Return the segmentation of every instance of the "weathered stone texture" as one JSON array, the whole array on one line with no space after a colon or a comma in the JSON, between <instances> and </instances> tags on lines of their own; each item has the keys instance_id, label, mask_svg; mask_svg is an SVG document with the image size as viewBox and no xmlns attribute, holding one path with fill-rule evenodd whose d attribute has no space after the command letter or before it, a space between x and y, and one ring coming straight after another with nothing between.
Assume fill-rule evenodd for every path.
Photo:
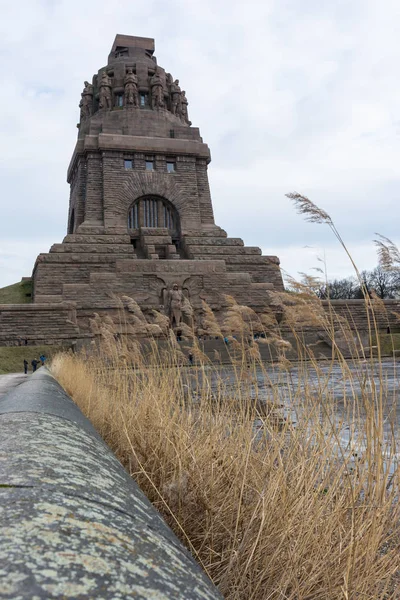
<instances>
[{"instance_id":1,"label":"weathered stone texture","mask_svg":"<svg viewBox=\"0 0 400 600\"><path fill-rule=\"evenodd\" d=\"M75 305L67 303L47 303L40 305L31 305L27 304L17 305L0 305L0 344L6 344L14 342L17 340L28 340L28 343L54 342L57 343L64 340L75 340L81 337L79 328L77 324Z\"/></svg>"},{"instance_id":2,"label":"weathered stone texture","mask_svg":"<svg viewBox=\"0 0 400 600\"><path fill-rule=\"evenodd\" d=\"M365 300L362 299L358 300L335 300L322 302L327 311L332 310L337 321L343 320L347 324L355 331L366 331L370 328L373 333L375 330L375 323L378 330L385 330L389 327L395 331L400 328L400 300L371 300L368 309L367 309Z\"/></svg>"}]
</instances>

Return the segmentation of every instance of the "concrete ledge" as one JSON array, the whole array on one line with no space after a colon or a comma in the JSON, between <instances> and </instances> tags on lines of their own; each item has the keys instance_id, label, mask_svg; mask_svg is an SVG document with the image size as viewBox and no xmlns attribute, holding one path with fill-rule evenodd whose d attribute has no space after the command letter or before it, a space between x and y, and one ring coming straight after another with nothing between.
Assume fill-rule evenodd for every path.
<instances>
[{"instance_id":1,"label":"concrete ledge","mask_svg":"<svg viewBox=\"0 0 400 600\"><path fill-rule=\"evenodd\" d=\"M210 151L207 145L198 141L173 138L161 138L112 134L101 133L98 137L98 149L129 150L135 149L136 152L160 152L164 154L168 153L199 156L209 160L210 156ZM88 149L88 141L89 135L85 137L85 150Z\"/></svg>"},{"instance_id":2,"label":"concrete ledge","mask_svg":"<svg viewBox=\"0 0 400 600\"><path fill-rule=\"evenodd\" d=\"M0 400L0 459L2 466L0 477L0 573L2 598L81 598L112 599L132 597L142 599L217 599L221 596L95 431L93 427L47 370L42 369Z\"/></svg>"},{"instance_id":3,"label":"concrete ledge","mask_svg":"<svg viewBox=\"0 0 400 600\"><path fill-rule=\"evenodd\" d=\"M365 299L333 299L331 300L322 300L322 304L325 306L331 305L334 307L338 306L339 307L347 305L354 306L365 306L366 304ZM385 306L394 307L397 309L400 309L400 300L396 299L385 299L381 301ZM377 300L371 299L371 304L373 305L380 301L379 299Z\"/></svg>"},{"instance_id":4,"label":"concrete ledge","mask_svg":"<svg viewBox=\"0 0 400 600\"><path fill-rule=\"evenodd\" d=\"M0 304L0 311L9 312L32 312L37 313L41 311L52 311L59 312L61 308L67 310L76 309L76 303L61 301L63 302L49 303L44 303L42 304L38 303L16 304Z\"/></svg>"}]
</instances>

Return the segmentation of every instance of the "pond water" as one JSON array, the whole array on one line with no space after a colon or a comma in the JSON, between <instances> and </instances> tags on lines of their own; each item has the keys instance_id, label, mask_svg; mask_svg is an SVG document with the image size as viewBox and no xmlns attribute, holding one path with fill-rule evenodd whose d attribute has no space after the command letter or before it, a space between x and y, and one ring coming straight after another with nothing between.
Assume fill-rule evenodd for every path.
<instances>
[{"instance_id":1,"label":"pond water","mask_svg":"<svg viewBox=\"0 0 400 600\"><path fill-rule=\"evenodd\" d=\"M279 408L283 419L289 419L294 428L304 406L304 388L307 387L307 396L314 396L322 405L321 398L333 408L333 414L341 446L345 451L351 449L355 456L361 456L365 449L365 443L357 428L357 422L353 415L353 408L357 404L362 419L366 398L377 410L378 398L382 398L384 443L388 447L383 450L388 455L394 449L392 444L399 442L400 420L400 364L387 359L379 365L376 360L373 365L368 361L349 362L344 369L340 363L319 363L317 369L308 364L293 365L289 371L281 371L275 367L266 365L262 368L235 371L233 367L222 367L218 370L211 370L207 378L211 388L215 392L222 387L225 394L238 392L237 378L243 379L243 390L247 397L267 402L274 402ZM398 453L395 463L389 467L392 472L400 458ZM255 427L262 425L256 421Z\"/></svg>"}]
</instances>

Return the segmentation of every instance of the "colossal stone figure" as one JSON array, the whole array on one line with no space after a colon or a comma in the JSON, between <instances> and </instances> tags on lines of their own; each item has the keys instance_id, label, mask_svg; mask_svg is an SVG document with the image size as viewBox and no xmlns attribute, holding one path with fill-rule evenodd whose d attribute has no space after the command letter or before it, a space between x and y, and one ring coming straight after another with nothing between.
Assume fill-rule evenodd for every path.
<instances>
[{"instance_id":1,"label":"colossal stone figure","mask_svg":"<svg viewBox=\"0 0 400 600\"><path fill-rule=\"evenodd\" d=\"M182 310L184 299L183 292L179 288L178 284L176 282L169 291L167 296L170 321L171 327L172 327L175 321L175 326L179 326L182 319Z\"/></svg>"},{"instance_id":2,"label":"colossal stone figure","mask_svg":"<svg viewBox=\"0 0 400 600\"><path fill-rule=\"evenodd\" d=\"M181 99L180 112L180 116L181 118L186 124L191 125L191 122L189 121L188 114L188 101L186 97L186 92L182 90L180 101Z\"/></svg>"},{"instance_id":3,"label":"colossal stone figure","mask_svg":"<svg viewBox=\"0 0 400 600\"><path fill-rule=\"evenodd\" d=\"M81 110L80 113L81 121L91 116L92 112L93 104L93 85L89 84L86 80L84 83L84 89L81 95L81 100L79 106Z\"/></svg>"},{"instance_id":4,"label":"colossal stone figure","mask_svg":"<svg viewBox=\"0 0 400 600\"><path fill-rule=\"evenodd\" d=\"M137 85L138 81L137 77L133 71L134 70L130 67L127 71L124 81L124 91L125 105L132 105L136 107L140 106L139 105L138 96L138 89Z\"/></svg>"},{"instance_id":5,"label":"colossal stone figure","mask_svg":"<svg viewBox=\"0 0 400 600\"><path fill-rule=\"evenodd\" d=\"M112 87L111 80L108 76L106 71L103 71L100 83L99 90L99 107L103 108L112 109L112 96L111 91Z\"/></svg>"},{"instance_id":6,"label":"colossal stone figure","mask_svg":"<svg viewBox=\"0 0 400 600\"><path fill-rule=\"evenodd\" d=\"M180 116L181 112L181 89L179 85L179 81L177 78L171 85L171 110L172 114L179 116Z\"/></svg>"},{"instance_id":7,"label":"colossal stone figure","mask_svg":"<svg viewBox=\"0 0 400 600\"><path fill-rule=\"evenodd\" d=\"M164 93L162 80L160 76L158 67L156 67L155 74L150 78L151 98L151 104L153 109L158 108L162 108L164 105Z\"/></svg>"}]
</instances>

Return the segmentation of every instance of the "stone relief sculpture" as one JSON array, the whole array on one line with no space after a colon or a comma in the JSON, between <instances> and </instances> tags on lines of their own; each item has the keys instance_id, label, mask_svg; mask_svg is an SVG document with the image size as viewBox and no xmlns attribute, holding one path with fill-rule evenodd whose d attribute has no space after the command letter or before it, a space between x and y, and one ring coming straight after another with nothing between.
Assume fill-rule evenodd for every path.
<instances>
[{"instance_id":1,"label":"stone relief sculpture","mask_svg":"<svg viewBox=\"0 0 400 600\"><path fill-rule=\"evenodd\" d=\"M106 71L103 71L99 87L99 108L103 108L112 109L112 95L111 91L112 87L111 80Z\"/></svg>"},{"instance_id":2,"label":"stone relief sculpture","mask_svg":"<svg viewBox=\"0 0 400 600\"><path fill-rule=\"evenodd\" d=\"M170 319L171 328L174 324L178 327L182 320L182 310L184 302L184 296L182 291L179 287L177 283L173 283L171 290L166 291L166 311Z\"/></svg>"},{"instance_id":3,"label":"stone relief sculpture","mask_svg":"<svg viewBox=\"0 0 400 600\"><path fill-rule=\"evenodd\" d=\"M180 108L180 116L182 121L191 126L191 122L189 121L188 114L188 101L186 97L186 92L182 90L180 100L181 103Z\"/></svg>"},{"instance_id":4,"label":"stone relief sculpture","mask_svg":"<svg viewBox=\"0 0 400 600\"><path fill-rule=\"evenodd\" d=\"M126 75L124 79L124 93L125 105L137 107L139 106L138 93L138 79L130 66L127 71Z\"/></svg>"},{"instance_id":5,"label":"stone relief sculpture","mask_svg":"<svg viewBox=\"0 0 400 600\"><path fill-rule=\"evenodd\" d=\"M79 104L80 110L80 115L81 121L91 116L92 112L93 104L93 85L89 84L86 80L84 83L84 87L83 91L81 95L81 100Z\"/></svg>"},{"instance_id":6,"label":"stone relief sculpture","mask_svg":"<svg viewBox=\"0 0 400 600\"><path fill-rule=\"evenodd\" d=\"M153 109L156 109L164 107L164 92L162 80L160 74L158 67L157 67L154 74L150 79L151 97L151 105Z\"/></svg>"},{"instance_id":7,"label":"stone relief sculpture","mask_svg":"<svg viewBox=\"0 0 400 600\"><path fill-rule=\"evenodd\" d=\"M172 114L179 116L180 116L181 112L181 89L179 85L179 81L177 78L171 85L171 110Z\"/></svg>"},{"instance_id":8,"label":"stone relief sculpture","mask_svg":"<svg viewBox=\"0 0 400 600\"><path fill-rule=\"evenodd\" d=\"M184 322L190 326L193 326L194 310L189 299L190 292L188 288L182 288L175 282L170 289L166 288L163 288L162 293L162 300L163 304L161 306L164 310L165 315L169 317L170 328L177 327Z\"/></svg>"}]
</instances>

